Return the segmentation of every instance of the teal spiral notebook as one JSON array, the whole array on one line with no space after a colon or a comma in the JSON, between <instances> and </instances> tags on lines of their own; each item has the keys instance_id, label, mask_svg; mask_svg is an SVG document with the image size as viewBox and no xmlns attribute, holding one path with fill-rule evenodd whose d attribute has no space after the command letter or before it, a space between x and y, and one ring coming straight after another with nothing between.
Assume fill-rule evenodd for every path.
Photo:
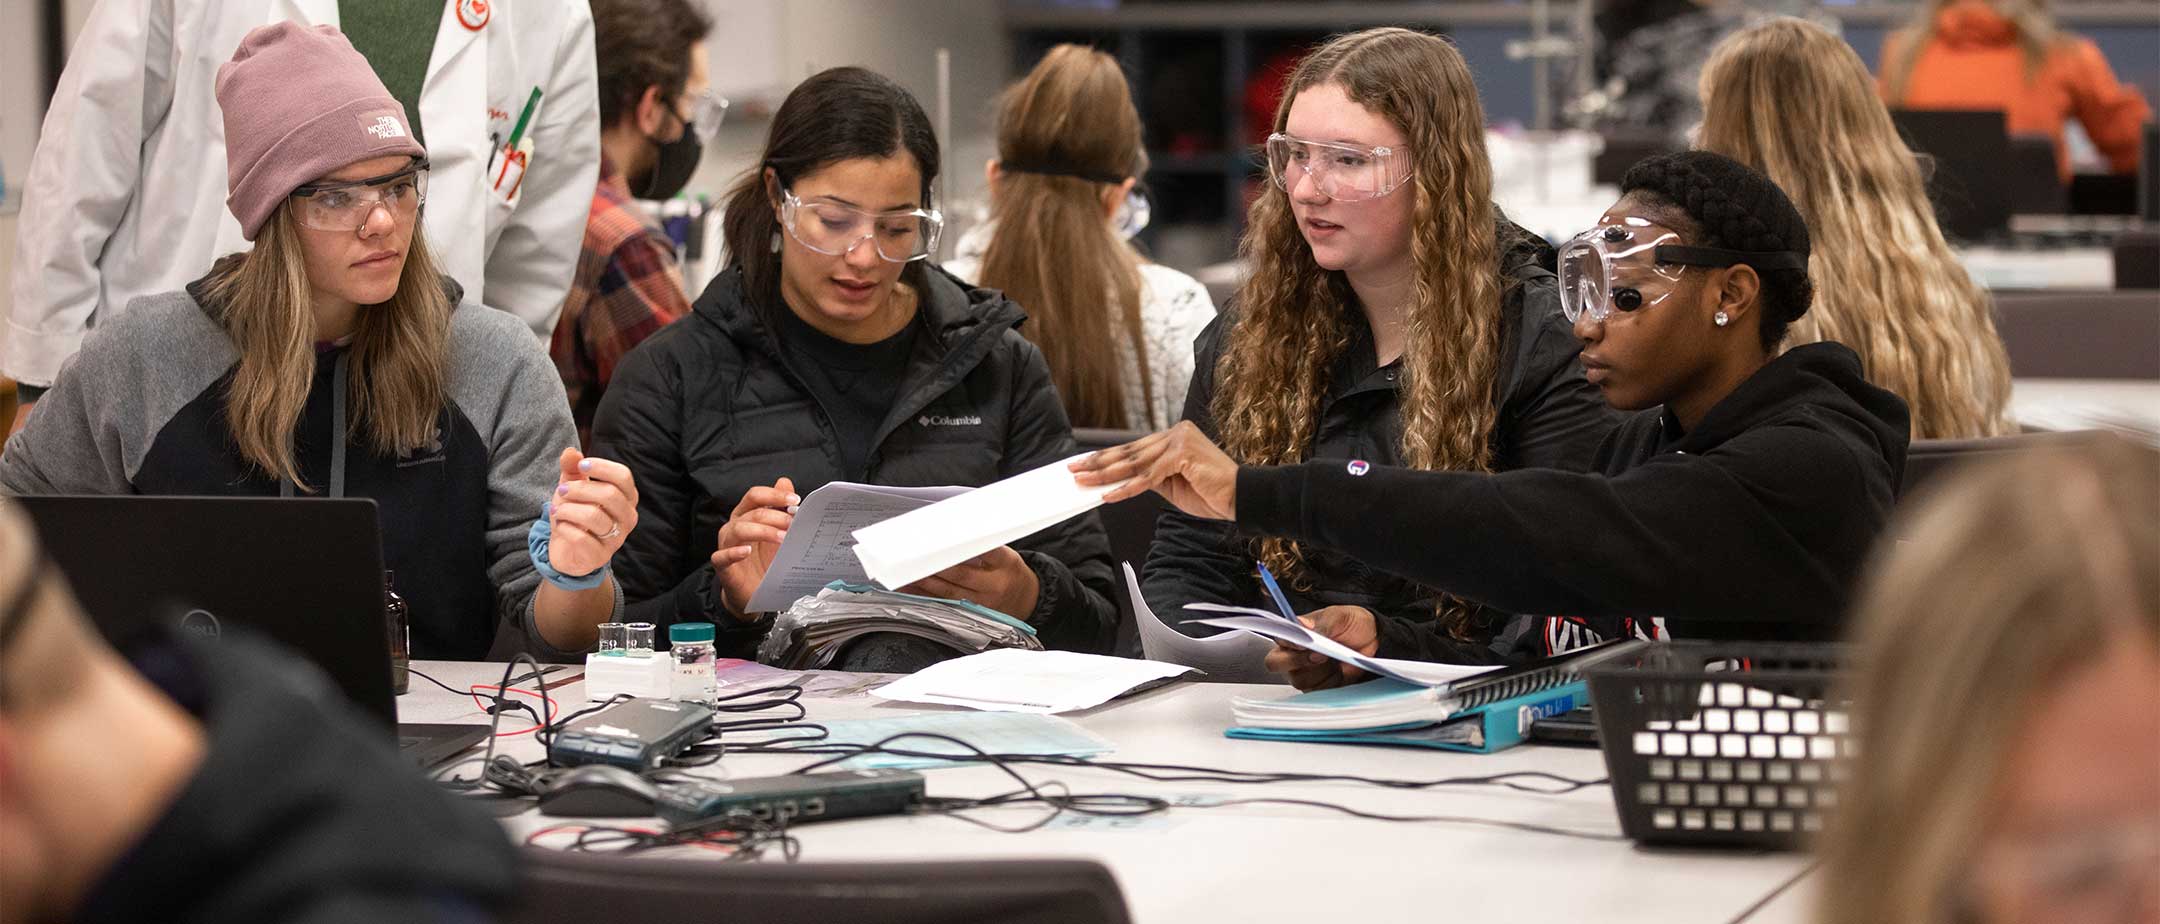
<instances>
[{"instance_id":1,"label":"teal spiral notebook","mask_svg":"<svg viewBox=\"0 0 2160 924\"><path fill-rule=\"evenodd\" d=\"M1387 712L1399 716L1419 714L1394 711L1394 707L1422 710L1422 716L1380 725L1351 728L1231 726L1225 733L1230 738L1318 743L1405 746L1488 753L1520 744L1536 719L1563 714L1588 703L1587 685L1579 680L1450 713L1422 694L1423 688L1359 691L1362 695L1345 695L1328 698L1354 708L1383 704L1391 707ZM1302 696L1341 693L1398 682L1376 681Z\"/></svg>"}]
</instances>

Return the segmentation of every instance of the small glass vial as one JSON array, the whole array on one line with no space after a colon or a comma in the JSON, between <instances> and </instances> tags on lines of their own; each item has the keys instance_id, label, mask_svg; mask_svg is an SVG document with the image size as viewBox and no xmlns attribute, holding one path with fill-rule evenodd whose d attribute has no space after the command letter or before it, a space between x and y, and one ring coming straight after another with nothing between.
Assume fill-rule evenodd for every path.
<instances>
[{"instance_id":1,"label":"small glass vial","mask_svg":"<svg viewBox=\"0 0 2160 924\"><path fill-rule=\"evenodd\" d=\"M625 635L624 654L631 657L652 657L655 652L656 625L648 622L633 622L625 625Z\"/></svg>"},{"instance_id":2,"label":"small glass vial","mask_svg":"<svg viewBox=\"0 0 2160 924\"><path fill-rule=\"evenodd\" d=\"M626 624L618 622L600 623L597 628L599 632L598 653L605 656L623 656L626 637Z\"/></svg>"},{"instance_id":3,"label":"small glass vial","mask_svg":"<svg viewBox=\"0 0 2160 924\"><path fill-rule=\"evenodd\" d=\"M408 693L409 685L410 638L409 633L409 612L407 604L394 590L394 572L385 570L384 604L387 626L393 691L397 695Z\"/></svg>"},{"instance_id":4,"label":"small glass vial","mask_svg":"<svg viewBox=\"0 0 2160 924\"><path fill-rule=\"evenodd\" d=\"M670 697L678 701L709 704L718 696L714 645L715 625L707 622L675 623L669 630L674 669Z\"/></svg>"}]
</instances>

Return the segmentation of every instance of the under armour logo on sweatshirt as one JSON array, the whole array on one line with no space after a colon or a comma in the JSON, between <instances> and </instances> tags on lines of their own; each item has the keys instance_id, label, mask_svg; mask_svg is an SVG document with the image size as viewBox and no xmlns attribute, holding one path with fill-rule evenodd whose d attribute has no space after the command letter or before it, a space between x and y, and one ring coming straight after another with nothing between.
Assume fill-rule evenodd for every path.
<instances>
[{"instance_id":1,"label":"under armour logo on sweatshirt","mask_svg":"<svg viewBox=\"0 0 2160 924\"><path fill-rule=\"evenodd\" d=\"M923 415L918 417L918 424L923 427L947 427L980 426L983 422L981 417L973 415L957 416Z\"/></svg>"},{"instance_id":2,"label":"under armour logo on sweatshirt","mask_svg":"<svg viewBox=\"0 0 2160 924\"><path fill-rule=\"evenodd\" d=\"M1370 469L1370 464L1364 460L1352 460L1347 463L1346 469L1349 474L1353 476L1361 476L1366 474Z\"/></svg>"},{"instance_id":3,"label":"under armour logo on sweatshirt","mask_svg":"<svg viewBox=\"0 0 2160 924\"><path fill-rule=\"evenodd\" d=\"M428 442L411 453L400 458L397 463L397 468L403 468L432 463L443 462L447 459L442 440L442 432L439 427Z\"/></svg>"}]
</instances>

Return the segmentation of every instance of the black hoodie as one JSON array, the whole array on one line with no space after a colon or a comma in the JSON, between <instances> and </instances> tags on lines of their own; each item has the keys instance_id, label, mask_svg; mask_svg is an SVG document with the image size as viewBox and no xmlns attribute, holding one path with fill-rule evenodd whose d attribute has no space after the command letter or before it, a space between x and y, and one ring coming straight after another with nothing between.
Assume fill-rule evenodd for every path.
<instances>
[{"instance_id":1,"label":"black hoodie","mask_svg":"<svg viewBox=\"0 0 2160 924\"><path fill-rule=\"evenodd\" d=\"M201 721L207 741L203 763L164 814L93 886L75 922L254 922L458 924L490 920L516 887L516 855L498 824L439 789L397 754L388 730L362 714L309 665L264 643L228 635L217 644L167 641L130 653L143 673Z\"/></svg>"},{"instance_id":2,"label":"black hoodie","mask_svg":"<svg viewBox=\"0 0 2160 924\"><path fill-rule=\"evenodd\" d=\"M1021 308L995 290L972 288L937 268L925 267L911 355L891 407L859 467L847 464L833 419L776 333L777 292L761 300L746 295L739 267L719 274L696 301L691 314L642 343L620 365L595 417L591 453L629 465L639 488L639 524L614 559L614 571L631 603L627 618L665 625L678 621L710 621L719 626L722 653L747 657L771 622L745 623L726 613L715 597L710 559L721 528L745 491L788 475L801 496L835 480L898 486L983 485L1071 456L1077 449L1041 352L1020 334ZM1013 543L1040 580L1036 611L1012 614L1037 626L1045 647L1092 652L1107 651L1116 628L1115 579L1101 522L1090 513Z\"/></svg>"},{"instance_id":3,"label":"black hoodie","mask_svg":"<svg viewBox=\"0 0 2160 924\"><path fill-rule=\"evenodd\" d=\"M1659 618L1673 637L1824 641L1837 635L1855 578L1891 511L1908 446L1908 413L1902 399L1865 381L1857 355L1840 344L1800 346L1769 362L1708 412L1692 431L1684 433L1662 408L1639 413L1614 432L1599 450L1596 474L1531 469L1495 474L1429 472L1334 462L1239 469L1236 511L1240 527L1322 545L1387 571L1510 612L1573 618L1605 638ZM1382 617L1380 656L1440 659L1457 647L1434 625Z\"/></svg>"},{"instance_id":4,"label":"black hoodie","mask_svg":"<svg viewBox=\"0 0 2160 924\"><path fill-rule=\"evenodd\" d=\"M1498 416L1490 439L1495 471L1539 466L1587 471L1598 445L1621 419L1584 378L1576 359L1582 346L1562 314L1551 268L1555 252L1540 239L1503 220L1499 230L1506 290L1502 306L1503 348L1493 399ZM1186 603L1207 602L1272 608L1256 581L1252 538L1223 523L1195 519L1172 509L1160 516L1144 575L1143 593L1152 612L1191 635L1218 631L1189 621L1207 615L1183 609ZM1400 361L1378 368L1369 329L1361 313L1352 308L1348 320L1353 336L1336 363L1313 442L1303 457L1310 460L1365 460L1374 465L1401 465ZM1307 548L1304 588L1283 587L1300 613L1331 605L1357 605L1414 622L1433 618L1440 597L1432 588L1381 571L1336 549ZM1212 414L1216 365L1236 323L1235 308L1229 308L1197 338L1194 376L1183 415L1211 437L1218 437ZM1464 644L1452 660L1500 657L1481 643Z\"/></svg>"}]
</instances>

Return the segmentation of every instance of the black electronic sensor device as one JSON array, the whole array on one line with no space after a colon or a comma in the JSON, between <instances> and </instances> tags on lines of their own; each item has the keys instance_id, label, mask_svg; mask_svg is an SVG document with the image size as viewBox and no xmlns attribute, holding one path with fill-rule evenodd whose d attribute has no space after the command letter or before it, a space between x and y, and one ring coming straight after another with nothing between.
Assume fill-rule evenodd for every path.
<instances>
[{"instance_id":1,"label":"black electronic sensor device","mask_svg":"<svg viewBox=\"0 0 2160 924\"><path fill-rule=\"evenodd\" d=\"M795 823L903 813L920 804L924 797L924 778L918 773L896 770L859 770L728 780L701 780L663 788L657 807L659 817L677 827L738 813L756 820Z\"/></svg>"},{"instance_id":2,"label":"black electronic sensor device","mask_svg":"<svg viewBox=\"0 0 2160 924\"><path fill-rule=\"evenodd\" d=\"M653 815L660 788L631 771L609 764L595 764L559 771L544 784L539 795L539 809L544 814L567 817L643 817Z\"/></svg>"},{"instance_id":3,"label":"black electronic sensor device","mask_svg":"<svg viewBox=\"0 0 2160 924\"><path fill-rule=\"evenodd\" d=\"M609 764L640 772L657 768L664 760L675 756L707 737L714 712L706 706L661 699L634 698L574 721L555 736L549 748L549 763L564 767L594 764Z\"/></svg>"}]
</instances>

